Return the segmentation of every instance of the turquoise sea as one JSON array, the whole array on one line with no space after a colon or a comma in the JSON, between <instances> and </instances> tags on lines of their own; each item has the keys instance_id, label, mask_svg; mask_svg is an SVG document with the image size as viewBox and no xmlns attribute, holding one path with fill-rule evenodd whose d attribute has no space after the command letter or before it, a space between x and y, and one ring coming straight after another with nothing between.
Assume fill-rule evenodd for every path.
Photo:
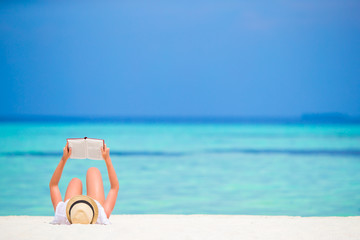
<instances>
[{"instance_id":1,"label":"turquoise sea","mask_svg":"<svg viewBox=\"0 0 360 240\"><path fill-rule=\"evenodd\" d=\"M0 215L54 215L49 193L48 184L61 156L67 138L84 136L104 139L110 149L111 156L120 182L119 196L113 214L231 214L264 215L325 216L341 216L360 215L360 125L297 124L193 123L69 123L20 122L16 123L0 123ZM102 174L106 192L110 188L105 163L101 161L69 159L60 182L60 190L64 196L68 182L74 177L80 178L85 185L85 177L87 169L94 166L99 168Z\"/></svg>"}]
</instances>

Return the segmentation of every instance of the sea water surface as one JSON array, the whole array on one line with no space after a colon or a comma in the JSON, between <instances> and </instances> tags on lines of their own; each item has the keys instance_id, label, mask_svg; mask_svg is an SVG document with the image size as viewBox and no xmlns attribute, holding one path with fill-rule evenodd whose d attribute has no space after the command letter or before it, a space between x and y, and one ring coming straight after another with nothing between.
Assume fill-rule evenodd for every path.
<instances>
[{"instance_id":1,"label":"sea water surface","mask_svg":"<svg viewBox=\"0 0 360 240\"><path fill-rule=\"evenodd\" d=\"M347 216L360 215L360 125L272 124L242 124L138 123L0 123L0 215L54 215L49 193L49 181L60 159L67 138L76 137L84 137L103 138L110 149L110 154L120 182L120 190L113 214L231 214L264 215L321 216ZM86 194L86 172L89 167L96 167L101 170L106 193L110 187L104 161L69 159L64 169L60 184L60 191L64 197L68 182L74 177L80 178L83 183L84 194Z\"/></svg>"}]
</instances>

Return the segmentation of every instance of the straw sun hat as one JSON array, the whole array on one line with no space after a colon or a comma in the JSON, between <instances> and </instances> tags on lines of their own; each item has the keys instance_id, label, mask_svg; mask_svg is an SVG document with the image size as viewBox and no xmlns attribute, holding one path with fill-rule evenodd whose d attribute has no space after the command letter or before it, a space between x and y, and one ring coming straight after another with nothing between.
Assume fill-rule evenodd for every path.
<instances>
[{"instance_id":1,"label":"straw sun hat","mask_svg":"<svg viewBox=\"0 0 360 240\"><path fill-rule=\"evenodd\" d=\"M98 216L98 209L97 205L93 199L87 196L83 195L79 195L71 198L68 202L66 206L66 212L68 221L72 224L92 224L96 223Z\"/></svg>"}]
</instances>

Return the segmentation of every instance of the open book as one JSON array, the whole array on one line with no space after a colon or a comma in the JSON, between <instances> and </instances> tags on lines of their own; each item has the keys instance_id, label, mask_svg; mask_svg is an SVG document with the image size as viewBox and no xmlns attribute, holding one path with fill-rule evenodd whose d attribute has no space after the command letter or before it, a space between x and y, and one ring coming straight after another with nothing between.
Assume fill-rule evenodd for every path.
<instances>
[{"instance_id":1,"label":"open book","mask_svg":"<svg viewBox=\"0 0 360 240\"><path fill-rule=\"evenodd\" d=\"M67 139L68 145L72 150L72 152L70 158L79 159L84 159L86 158L96 160L103 160L102 153L101 155L101 150L104 146L104 140L100 139L89 138L85 137L86 138L71 138Z\"/></svg>"}]
</instances>

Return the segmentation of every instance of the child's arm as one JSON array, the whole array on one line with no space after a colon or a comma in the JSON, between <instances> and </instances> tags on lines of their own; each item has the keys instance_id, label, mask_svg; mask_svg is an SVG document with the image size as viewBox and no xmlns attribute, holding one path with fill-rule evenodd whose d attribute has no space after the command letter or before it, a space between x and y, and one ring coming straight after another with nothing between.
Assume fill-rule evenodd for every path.
<instances>
[{"instance_id":1,"label":"child's arm","mask_svg":"<svg viewBox=\"0 0 360 240\"><path fill-rule=\"evenodd\" d=\"M109 148L107 148L104 144L104 149L100 150L102 151L102 155L105 161L107 167L111 188L108 194L103 207L108 218L109 218L112 211L115 205L119 189L119 184L117 176L109 155Z\"/></svg>"},{"instance_id":2,"label":"child's arm","mask_svg":"<svg viewBox=\"0 0 360 240\"><path fill-rule=\"evenodd\" d=\"M67 143L65 147L63 150L63 155L50 181L49 186L50 190L50 194L52 202L54 209L54 211L56 211L56 207L58 203L62 201L61 195L60 191L58 187L58 184L60 180L62 173L64 167L66 162L70 156L71 154L71 148L68 148L68 144Z\"/></svg>"}]
</instances>

